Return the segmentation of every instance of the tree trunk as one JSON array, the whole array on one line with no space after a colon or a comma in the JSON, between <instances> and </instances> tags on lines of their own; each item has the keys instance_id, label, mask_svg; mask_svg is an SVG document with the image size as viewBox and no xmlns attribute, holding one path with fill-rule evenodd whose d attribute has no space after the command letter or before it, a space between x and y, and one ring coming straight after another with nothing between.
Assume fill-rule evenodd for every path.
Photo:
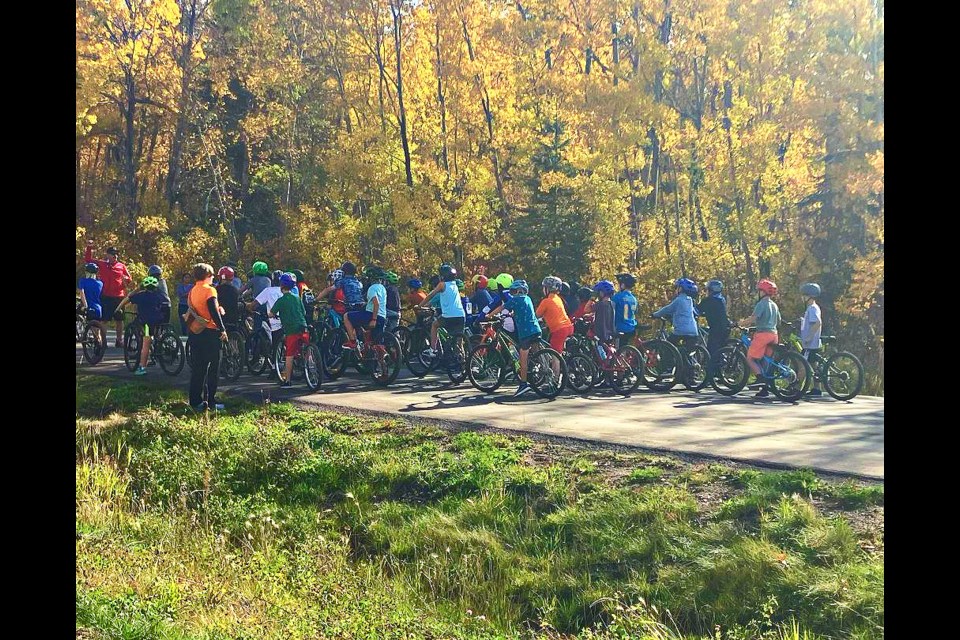
<instances>
[{"instance_id":1,"label":"tree trunk","mask_svg":"<svg viewBox=\"0 0 960 640\"><path fill-rule=\"evenodd\" d=\"M740 248L745 260L749 285L751 292L756 286L756 275L746 236L745 225L745 204L738 186L732 137L732 126L729 116L729 110L732 106L732 86L729 80L724 82L724 109L723 126L726 131L726 144L728 152L728 161L730 178L735 200Z\"/></svg>"},{"instance_id":2,"label":"tree trunk","mask_svg":"<svg viewBox=\"0 0 960 640\"><path fill-rule=\"evenodd\" d=\"M402 0L391 0L391 9L393 16L393 27L396 61L396 80L398 103L400 136L404 155L406 183L408 187L413 187L413 183L410 152L407 131L407 122L403 96L402 61L401 53L402 43Z\"/></svg>"},{"instance_id":3,"label":"tree trunk","mask_svg":"<svg viewBox=\"0 0 960 640\"><path fill-rule=\"evenodd\" d=\"M136 85L131 71L128 70L125 75L125 101L122 115L124 122L123 167L123 187L122 210L127 218L128 229L131 235L135 236L137 229L137 159L135 153L135 124L136 102Z\"/></svg>"}]
</instances>

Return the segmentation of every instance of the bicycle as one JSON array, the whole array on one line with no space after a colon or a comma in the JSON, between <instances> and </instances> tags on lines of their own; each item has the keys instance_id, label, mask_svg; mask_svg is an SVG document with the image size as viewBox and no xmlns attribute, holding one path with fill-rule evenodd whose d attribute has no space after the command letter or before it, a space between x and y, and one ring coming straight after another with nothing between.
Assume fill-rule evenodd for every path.
<instances>
[{"instance_id":1,"label":"bicycle","mask_svg":"<svg viewBox=\"0 0 960 640\"><path fill-rule=\"evenodd\" d=\"M85 329L86 321L86 317L83 310L81 298L77 295L76 300L76 323L75 332L76 342L80 343L82 341L83 333Z\"/></svg>"},{"instance_id":2,"label":"bicycle","mask_svg":"<svg viewBox=\"0 0 960 640\"><path fill-rule=\"evenodd\" d=\"M357 348L353 350L342 350L341 363L341 369L352 362L358 370L366 375L370 375L375 384L382 386L386 386L392 383L398 376L402 360L401 350L399 342L393 333L386 331L382 331L382 337L378 342L373 336L373 330L367 327L357 327ZM341 329L334 336L345 334L345 330ZM342 348L342 341L338 344Z\"/></svg>"},{"instance_id":3,"label":"bicycle","mask_svg":"<svg viewBox=\"0 0 960 640\"><path fill-rule=\"evenodd\" d=\"M422 378L429 372L442 366L452 384L459 384L468 377L465 366L467 353L467 327L464 328L464 333L456 336L451 335L447 329L441 325L437 331L438 345L433 356L426 353L430 346L430 323L425 320L438 316L439 310L431 308L418 311L418 318L422 317L425 321L420 327L411 333L408 351L404 359L408 369L417 377Z\"/></svg>"},{"instance_id":4,"label":"bicycle","mask_svg":"<svg viewBox=\"0 0 960 640\"><path fill-rule=\"evenodd\" d=\"M302 377L311 391L315 391L321 386L323 378L323 363L319 347L311 338L301 348L299 353L294 356L292 376L298 378ZM279 380L283 380L285 369L286 346L285 340L281 340L277 345L274 356L274 370ZM312 334L311 328L308 324L307 331Z\"/></svg>"},{"instance_id":5,"label":"bicycle","mask_svg":"<svg viewBox=\"0 0 960 640\"><path fill-rule=\"evenodd\" d=\"M666 338L664 323L657 337L647 340L642 339L641 332L651 329L652 325L637 324L633 338L628 343L640 352L643 366L642 371L643 382L650 389L656 391L670 391L679 381L678 374L683 362L680 353L675 345Z\"/></svg>"},{"instance_id":6,"label":"bicycle","mask_svg":"<svg viewBox=\"0 0 960 640\"><path fill-rule=\"evenodd\" d=\"M184 345L169 323L163 323L156 326L156 332L151 341L149 362L156 362L167 375L176 376L182 371L186 358ZM124 330L123 342L124 360L126 368L133 373L139 366L143 335L143 323L136 319L128 324Z\"/></svg>"},{"instance_id":7,"label":"bicycle","mask_svg":"<svg viewBox=\"0 0 960 640\"><path fill-rule=\"evenodd\" d=\"M761 374L765 384L779 399L790 402L795 401L801 397L806 384L808 364L800 354L781 344L769 348L761 360ZM747 363L747 355L751 340L749 333L756 328L735 327L741 334L736 345L729 344L721 349L718 355L718 367L711 382L715 390L724 395L735 395L745 387L751 370Z\"/></svg>"},{"instance_id":8,"label":"bicycle","mask_svg":"<svg viewBox=\"0 0 960 640\"><path fill-rule=\"evenodd\" d=\"M244 367L244 362L245 346L242 331L233 325L227 325L227 331L228 339L222 346L220 353L220 376L229 382L236 382L241 374Z\"/></svg>"},{"instance_id":9,"label":"bicycle","mask_svg":"<svg viewBox=\"0 0 960 640\"><path fill-rule=\"evenodd\" d=\"M829 395L837 400L846 401L852 400L861 392L864 381L864 368L858 357L847 351L837 351L825 357L821 352L811 352L806 360L811 368L803 392L807 395L815 381L820 382ZM796 331L798 327L796 323L787 322L783 324L789 328L785 343L802 355L803 349ZM838 341L836 336L820 336L824 347Z\"/></svg>"},{"instance_id":10,"label":"bicycle","mask_svg":"<svg viewBox=\"0 0 960 640\"><path fill-rule=\"evenodd\" d=\"M709 382L706 374L711 358L709 352L706 347L702 330L698 330L698 336L674 336L676 342L668 337L666 327L667 319L659 318L660 326L657 333L657 340L666 341L675 346L680 356L680 364L679 371L668 388L672 388L680 381L688 390L696 392L704 388Z\"/></svg>"},{"instance_id":11,"label":"bicycle","mask_svg":"<svg viewBox=\"0 0 960 640\"><path fill-rule=\"evenodd\" d=\"M97 365L102 359L105 353L106 347L106 329L101 320L93 319L88 319L84 313L84 324L81 332L81 336L80 340L84 357L90 365Z\"/></svg>"},{"instance_id":12,"label":"bicycle","mask_svg":"<svg viewBox=\"0 0 960 640\"><path fill-rule=\"evenodd\" d=\"M467 373L471 383L477 389L486 393L493 393L501 386L510 371L519 379L519 351L515 340L502 329L503 320L497 319L478 323L484 330L480 343L471 349L467 362ZM549 347L542 339L532 345L528 353L527 368L527 381L535 393L542 398L554 399L564 387L567 375L566 363L560 353Z\"/></svg>"}]
</instances>

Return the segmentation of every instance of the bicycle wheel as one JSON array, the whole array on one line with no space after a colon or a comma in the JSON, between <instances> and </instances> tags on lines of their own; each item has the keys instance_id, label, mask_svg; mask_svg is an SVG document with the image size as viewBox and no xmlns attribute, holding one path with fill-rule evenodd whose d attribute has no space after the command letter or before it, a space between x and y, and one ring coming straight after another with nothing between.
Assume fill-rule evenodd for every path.
<instances>
[{"instance_id":1,"label":"bicycle wheel","mask_svg":"<svg viewBox=\"0 0 960 640\"><path fill-rule=\"evenodd\" d=\"M81 315L77 315L75 319L76 322L75 331L76 342L82 342L84 332L85 320Z\"/></svg>"},{"instance_id":2,"label":"bicycle wheel","mask_svg":"<svg viewBox=\"0 0 960 640\"><path fill-rule=\"evenodd\" d=\"M746 386L750 371L744 356L736 346L728 345L721 348L716 357L715 368L710 383L714 390L721 395L730 396L736 395Z\"/></svg>"},{"instance_id":3,"label":"bicycle wheel","mask_svg":"<svg viewBox=\"0 0 960 640\"><path fill-rule=\"evenodd\" d=\"M421 378L425 376L430 370L431 359L422 355L424 351L430 347L430 339L429 332L421 329L412 332L405 357L405 364L409 371L416 377Z\"/></svg>"},{"instance_id":4,"label":"bicycle wheel","mask_svg":"<svg viewBox=\"0 0 960 640\"><path fill-rule=\"evenodd\" d=\"M402 358L399 342L394 334L385 331L382 345L373 345L368 348L376 354L372 364L371 375L375 383L380 386L386 386L393 382L399 374Z\"/></svg>"},{"instance_id":5,"label":"bicycle wheel","mask_svg":"<svg viewBox=\"0 0 960 640\"><path fill-rule=\"evenodd\" d=\"M278 381L282 382L285 371L285 361L286 353L285 340L280 340L274 350L272 372L276 377Z\"/></svg>"},{"instance_id":6,"label":"bicycle wheel","mask_svg":"<svg viewBox=\"0 0 960 640\"><path fill-rule=\"evenodd\" d=\"M445 352L446 370L449 380L454 384L460 384L466 379L467 375L465 364L466 362L465 338L461 335L452 337Z\"/></svg>"},{"instance_id":7,"label":"bicycle wheel","mask_svg":"<svg viewBox=\"0 0 960 640\"><path fill-rule=\"evenodd\" d=\"M566 366L562 357L559 353L551 348L541 348L534 352L528 352L528 361L527 380L534 392L541 397L549 399L555 398L563 389L567 375Z\"/></svg>"},{"instance_id":8,"label":"bicycle wheel","mask_svg":"<svg viewBox=\"0 0 960 640\"><path fill-rule=\"evenodd\" d=\"M345 369L348 353L343 350L342 346L346 340L346 331L341 327L327 331L322 338L320 346L320 350L324 368L324 373L327 379L332 380L338 379Z\"/></svg>"},{"instance_id":9,"label":"bicycle wheel","mask_svg":"<svg viewBox=\"0 0 960 640\"><path fill-rule=\"evenodd\" d=\"M495 347L495 343L485 343L476 346L471 351L467 359L467 374L472 386L485 393L492 393L502 385L507 369L501 354Z\"/></svg>"},{"instance_id":10,"label":"bicycle wheel","mask_svg":"<svg viewBox=\"0 0 960 640\"><path fill-rule=\"evenodd\" d=\"M790 402L795 401L801 397L804 389L807 368L805 359L798 352L785 348L774 349L773 362L768 370L772 377L768 386L779 399Z\"/></svg>"},{"instance_id":11,"label":"bicycle wheel","mask_svg":"<svg viewBox=\"0 0 960 640\"><path fill-rule=\"evenodd\" d=\"M665 340L655 339L643 343L641 354L643 358L643 381L647 387L655 391L669 391L679 382L678 375L680 369L681 357L679 352L673 344Z\"/></svg>"},{"instance_id":12,"label":"bicycle wheel","mask_svg":"<svg viewBox=\"0 0 960 640\"><path fill-rule=\"evenodd\" d=\"M696 392L704 388L708 382L706 373L710 360L710 355L708 350L704 347L698 344L688 353L684 363L685 367L684 376L684 385L688 390Z\"/></svg>"},{"instance_id":13,"label":"bicycle wheel","mask_svg":"<svg viewBox=\"0 0 960 640\"><path fill-rule=\"evenodd\" d=\"M244 351L242 335L237 331L230 331L228 334L228 339L221 349L220 375L229 382L236 382L242 372L243 366L243 355Z\"/></svg>"},{"instance_id":14,"label":"bicycle wheel","mask_svg":"<svg viewBox=\"0 0 960 640\"><path fill-rule=\"evenodd\" d=\"M153 350L157 360L162 370L169 375L174 376L178 375L182 370L185 364L185 352L184 347L178 336L167 328L159 332L159 335L154 338Z\"/></svg>"},{"instance_id":15,"label":"bicycle wheel","mask_svg":"<svg viewBox=\"0 0 960 640\"><path fill-rule=\"evenodd\" d=\"M851 400L861 392L864 380L864 369L862 364L856 356L849 352L837 352L827 360L822 369L821 376L825 389L829 395L838 400L843 401Z\"/></svg>"},{"instance_id":16,"label":"bicycle wheel","mask_svg":"<svg viewBox=\"0 0 960 640\"><path fill-rule=\"evenodd\" d=\"M566 353L564 356L567 368L567 386L576 393L585 393L593 388L596 368L591 360L585 356L578 353Z\"/></svg>"},{"instance_id":17,"label":"bicycle wheel","mask_svg":"<svg viewBox=\"0 0 960 640\"><path fill-rule=\"evenodd\" d=\"M633 392L639 386L642 376L643 358L639 350L629 344L619 350L614 357L614 361L609 369L605 371L605 377L612 390L627 395Z\"/></svg>"},{"instance_id":18,"label":"bicycle wheel","mask_svg":"<svg viewBox=\"0 0 960 640\"><path fill-rule=\"evenodd\" d=\"M106 347L106 343L97 327L90 325L83 331L82 342L82 348L84 356L88 363L92 365L96 365L102 360Z\"/></svg>"},{"instance_id":19,"label":"bicycle wheel","mask_svg":"<svg viewBox=\"0 0 960 640\"><path fill-rule=\"evenodd\" d=\"M319 349L316 345L311 343L305 346L301 353L303 376L308 387L311 391L315 391L321 386L323 378L323 368L322 357Z\"/></svg>"},{"instance_id":20,"label":"bicycle wheel","mask_svg":"<svg viewBox=\"0 0 960 640\"><path fill-rule=\"evenodd\" d=\"M813 366L807 358L803 358L805 363L804 382L804 387L801 394L806 395L811 390L816 375ZM802 352L800 357L803 357Z\"/></svg>"},{"instance_id":21,"label":"bicycle wheel","mask_svg":"<svg viewBox=\"0 0 960 640\"><path fill-rule=\"evenodd\" d=\"M142 343L141 335L130 326L128 326L124 333L123 347L125 367L132 372L136 370L139 365L140 354Z\"/></svg>"},{"instance_id":22,"label":"bicycle wheel","mask_svg":"<svg viewBox=\"0 0 960 640\"><path fill-rule=\"evenodd\" d=\"M254 334L247 346L247 366L250 373L255 376L262 375L269 368L270 340L262 331Z\"/></svg>"},{"instance_id":23,"label":"bicycle wheel","mask_svg":"<svg viewBox=\"0 0 960 640\"><path fill-rule=\"evenodd\" d=\"M398 325L393 332L396 336L401 347L402 354L405 356L407 354L412 333L411 329L405 325Z\"/></svg>"}]
</instances>

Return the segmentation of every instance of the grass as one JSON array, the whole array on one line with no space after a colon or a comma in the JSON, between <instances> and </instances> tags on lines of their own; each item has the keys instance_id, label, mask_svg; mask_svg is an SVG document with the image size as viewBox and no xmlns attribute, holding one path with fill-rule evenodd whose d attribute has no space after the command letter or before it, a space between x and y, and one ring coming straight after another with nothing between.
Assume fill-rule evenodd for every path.
<instances>
[{"instance_id":1,"label":"grass","mask_svg":"<svg viewBox=\"0 0 960 640\"><path fill-rule=\"evenodd\" d=\"M179 392L90 376L77 376L77 618L78 638L507 638L540 637L687 639L879 638L883 636L883 534L860 517L869 509L883 509L883 487L854 483L830 484L809 471L771 472L536 443L523 438L446 431L400 420L379 420L298 410L288 405L242 406L216 417L190 415Z\"/></svg>"}]
</instances>

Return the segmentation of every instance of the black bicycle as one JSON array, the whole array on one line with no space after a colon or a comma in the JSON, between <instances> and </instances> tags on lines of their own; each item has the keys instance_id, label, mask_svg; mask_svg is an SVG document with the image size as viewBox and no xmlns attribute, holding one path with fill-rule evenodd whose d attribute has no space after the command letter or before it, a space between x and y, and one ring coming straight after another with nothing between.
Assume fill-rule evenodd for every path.
<instances>
[{"instance_id":1,"label":"black bicycle","mask_svg":"<svg viewBox=\"0 0 960 640\"><path fill-rule=\"evenodd\" d=\"M170 324L165 323L157 325L156 332L152 337L150 349L150 361L158 363L163 371L168 375L175 376L181 372L185 364L186 356L184 345ZM143 323L135 318L124 330L123 345L125 367L132 372L139 367L141 349L143 342Z\"/></svg>"}]
</instances>

